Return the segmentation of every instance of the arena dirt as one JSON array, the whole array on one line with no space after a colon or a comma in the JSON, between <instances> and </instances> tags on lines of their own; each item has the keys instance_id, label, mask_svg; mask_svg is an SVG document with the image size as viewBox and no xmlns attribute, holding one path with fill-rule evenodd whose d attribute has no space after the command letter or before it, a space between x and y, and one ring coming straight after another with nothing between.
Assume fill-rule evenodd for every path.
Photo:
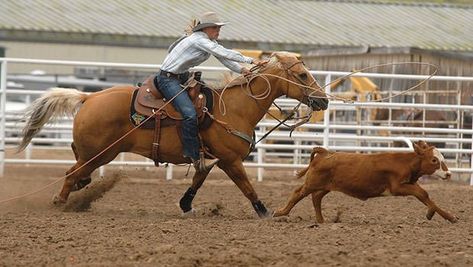
<instances>
[{"instance_id":1,"label":"arena dirt","mask_svg":"<svg viewBox=\"0 0 473 267\"><path fill-rule=\"evenodd\" d=\"M316 224L310 198L305 199L294 209L289 217L259 219L246 199L233 183L220 171L213 171L197 195L194 204L196 211L193 216L183 217L177 203L191 182L191 176L185 177L186 168L177 169L174 180L166 181L163 168L145 170L136 168L114 169L108 167L103 178L94 176L95 187L71 194L71 203L60 208L51 206L51 198L60 188L62 181L37 194L0 205L0 266L473 266L473 226L471 210L473 199L473 187L453 182L427 181L421 184L438 205L461 218L457 224L451 224L436 214L430 222L425 217L427 209L414 197L392 197L373 199L364 202L339 193L329 193L322 203L324 215L328 223ZM64 174L66 166L47 167L6 165L6 177L1 178L0 200L38 189ZM303 180L295 180L289 171L267 171L264 182L256 182L252 174L252 182L265 205L271 210L284 205L290 193Z\"/></svg>"}]
</instances>

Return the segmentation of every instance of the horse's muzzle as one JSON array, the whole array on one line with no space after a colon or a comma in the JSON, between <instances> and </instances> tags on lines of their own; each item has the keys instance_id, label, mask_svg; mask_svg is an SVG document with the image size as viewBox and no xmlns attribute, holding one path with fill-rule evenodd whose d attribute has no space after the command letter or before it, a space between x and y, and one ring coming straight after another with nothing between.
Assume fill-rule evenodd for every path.
<instances>
[{"instance_id":1,"label":"horse's muzzle","mask_svg":"<svg viewBox=\"0 0 473 267\"><path fill-rule=\"evenodd\" d=\"M312 108L313 112L314 111L326 110L328 107L328 103L329 103L328 99L324 98L322 98L308 97L308 106Z\"/></svg>"}]
</instances>

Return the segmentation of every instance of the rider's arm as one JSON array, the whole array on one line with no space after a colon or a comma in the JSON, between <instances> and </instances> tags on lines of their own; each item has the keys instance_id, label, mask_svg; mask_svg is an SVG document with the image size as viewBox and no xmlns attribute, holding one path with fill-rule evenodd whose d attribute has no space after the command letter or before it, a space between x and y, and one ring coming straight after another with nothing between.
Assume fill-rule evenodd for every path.
<instances>
[{"instance_id":1,"label":"rider's arm","mask_svg":"<svg viewBox=\"0 0 473 267\"><path fill-rule=\"evenodd\" d=\"M247 57L236 51L229 49L227 49L220 45L216 41L212 41L207 38L199 38L196 43L199 48L213 55L218 59L224 64L221 59L226 60L233 61L250 64L254 61L251 57Z\"/></svg>"},{"instance_id":2,"label":"rider's arm","mask_svg":"<svg viewBox=\"0 0 473 267\"><path fill-rule=\"evenodd\" d=\"M229 60L225 58L220 57L216 57L221 63L229 69L233 71L238 73L242 73L242 69L243 69L241 65L234 61Z\"/></svg>"}]
</instances>

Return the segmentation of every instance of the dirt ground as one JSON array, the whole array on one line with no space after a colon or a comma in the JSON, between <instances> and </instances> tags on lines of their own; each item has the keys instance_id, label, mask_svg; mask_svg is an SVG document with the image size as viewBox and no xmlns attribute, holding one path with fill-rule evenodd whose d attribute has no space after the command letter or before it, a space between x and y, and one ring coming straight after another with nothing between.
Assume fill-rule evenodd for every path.
<instances>
[{"instance_id":1,"label":"dirt ground","mask_svg":"<svg viewBox=\"0 0 473 267\"><path fill-rule=\"evenodd\" d=\"M473 200L473 187L455 182L425 181L421 184L439 206L459 217L459 223L451 224L437 215L429 222L425 217L427 209L414 197L391 197L372 199L364 202L339 193L330 193L324 199L323 210L327 223L317 225L309 197L298 204L289 217L258 219L250 204L236 186L218 170L213 171L195 198L194 205L196 211L193 216L183 217L177 203L190 184L191 176L186 177L184 168L178 169L174 180L166 181L163 168L148 170L130 167L122 169L107 167L104 178L94 176L94 185L119 180L116 184L108 183L110 190L83 211L66 211L62 208L53 207L50 202L52 195L59 190L62 181L36 194L0 205L0 266L473 266L473 216L471 212ZM62 166L34 166L6 165L6 176L0 179L0 200L36 190L60 178L68 167ZM263 182L257 182L253 173L252 182L261 200L272 210L284 205L290 193L303 180L295 180L290 171L270 171ZM93 186L71 196L71 201L94 190Z\"/></svg>"}]
</instances>

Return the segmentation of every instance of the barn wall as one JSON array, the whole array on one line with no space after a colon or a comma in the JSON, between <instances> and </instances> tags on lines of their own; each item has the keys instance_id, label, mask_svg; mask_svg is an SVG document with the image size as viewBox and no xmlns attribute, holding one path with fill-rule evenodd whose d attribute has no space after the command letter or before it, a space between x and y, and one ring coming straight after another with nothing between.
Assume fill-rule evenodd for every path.
<instances>
[{"instance_id":1,"label":"barn wall","mask_svg":"<svg viewBox=\"0 0 473 267\"><path fill-rule=\"evenodd\" d=\"M466 76L473 77L473 61L459 58L452 58L426 53L411 53L379 54L365 53L367 54L344 55L304 56L304 61L311 69L318 70L347 71L362 69L371 66L375 66L388 63L415 62L429 63L437 66L438 70L436 75L457 76ZM414 90L430 92L436 91L436 93L426 93L427 103L444 103L457 104L459 100L458 95L460 94L462 104L471 104L471 97L473 89L473 82L466 82L429 81ZM398 65L374 67L365 71L366 72L408 74L430 75L436 69L431 67L412 64L400 64ZM372 78L373 82L378 85L381 91L403 91L419 83L420 81L383 79ZM415 102L423 102L424 93L419 92L415 98ZM413 101L411 97L400 97L402 102L409 102ZM346 84L347 89L351 86Z\"/></svg>"},{"instance_id":2,"label":"barn wall","mask_svg":"<svg viewBox=\"0 0 473 267\"><path fill-rule=\"evenodd\" d=\"M0 41L0 47L5 47L5 56L11 58L23 58L40 59L63 60L103 62L124 63L151 64L161 64L167 53L167 49L153 48L141 48L114 46L96 45L85 45L69 44L20 42ZM17 73L25 74L35 70L40 69L45 71L50 74L72 74L75 67L31 64L12 64L7 67L10 74ZM215 59L212 58L203 64L205 66L223 66Z\"/></svg>"}]
</instances>

